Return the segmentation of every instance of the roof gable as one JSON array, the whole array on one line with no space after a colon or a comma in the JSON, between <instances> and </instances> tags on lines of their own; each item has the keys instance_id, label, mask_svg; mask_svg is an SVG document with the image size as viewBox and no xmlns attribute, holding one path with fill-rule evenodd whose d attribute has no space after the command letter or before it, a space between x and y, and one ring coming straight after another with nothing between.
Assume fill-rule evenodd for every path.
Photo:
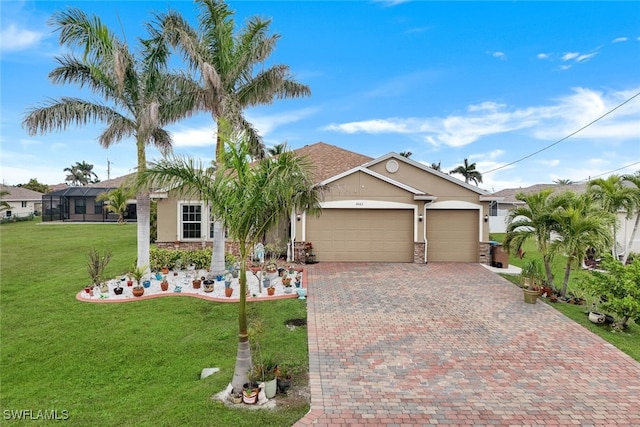
<instances>
[{"instance_id":1,"label":"roof gable","mask_svg":"<svg viewBox=\"0 0 640 427\"><path fill-rule=\"evenodd\" d=\"M362 166L359 166L332 177L321 182L319 185L327 185L340 179L358 172L362 172L375 178L395 186L411 193L415 196L423 196L426 194L420 190L407 185L381 174L366 168Z\"/></svg>"},{"instance_id":2,"label":"roof gable","mask_svg":"<svg viewBox=\"0 0 640 427\"><path fill-rule=\"evenodd\" d=\"M305 146L295 150L294 153L298 156L307 158L312 163L312 172L313 182L319 183L368 162L372 160L371 157L340 148L323 142L319 142L314 144Z\"/></svg>"},{"instance_id":3,"label":"roof gable","mask_svg":"<svg viewBox=\"0 0 640 427\"><path fill-rule=\"evenodd\" d=\"M2 196L2 200L7 201L26 201L30 200L37 201L41 200L43 193L31 190L26 188L14 186L8 186L0 183L0 190L9 194Z\"/></svg>"}]
</instances>

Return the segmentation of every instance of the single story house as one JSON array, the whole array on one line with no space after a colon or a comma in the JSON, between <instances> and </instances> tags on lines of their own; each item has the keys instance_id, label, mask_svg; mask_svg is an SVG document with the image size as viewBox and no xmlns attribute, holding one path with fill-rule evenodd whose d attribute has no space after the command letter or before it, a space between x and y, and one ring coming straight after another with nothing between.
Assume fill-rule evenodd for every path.
<instances>
[{"instance_id":1,"label":"single story house","mask_svg":"<svg viewBox=\"0 0 640 427\"><path fill-rule=\"evenodd\" d=\"M523 188L510 188L501 190L493 194L497 200L490 202L490 210L489 227L491 233L506 233L508 212L515 207L525 203L516 199L516 195L521 192L527 194L533 194L548 188L552 188L557 193L571 191L577 194L581 194L586 192L588 187L587 183L577 183L573 184L538 184ZM621 210L618 214L619 224L616 239L618 246L619 253L623 253L626 245L631 237L635 223L635 215L630 218L626 218L627 213ZM640 253L640 229L631 245L630 251Z\"/></svg>"},{"instance_id":2,"label":"single story house","mask_svg":"<svg viewBox=\"0 0 640 427\"><path fill-rule=\"evenodd\" d=\"M27 217L31 215L38 215L41 211L42 202L41 201L43 194L26 188L14 186L9 186L2 184L0 187L0 191L8 193L0 198L10 206L6 209L0 211L0 219L7 220L14 218Z\"/></svg>"},{"instance_id":3,"label":"single story house","mask_svg":"<svg viewBox=\"0 0 640 427\"><path fill-rule=\"evenodd\" d=\"M106 202L96 200L99 195L117 188L126 181L135 177L135 173L85 186L75 186L62 188L41 196L43 210L42 221L98 222L117 222L118 214L109 212L105 207ZM135 222L137 218L136 213L136 200L134 198L128 201L127 211L125 213L125 220L129 222Z\"/></svg>"},{"instance_id":4,"label":"single story house","mask_svg":"<svg viewBox=\"0 0 640 427\"><path fill-rule=\"evenodd\" d=\"M489 203L498 199L485 191L425 165L392 152L376 159L320 142L294 150L297 155L307 157L314 166L314 182L327 188L322 203L322 214L317 217L294 211L275 234L286 238L290 251L296 261L304 261L310 252L317 261L356 261L424 263L429 261L478 262L490 264L489 221ZM210 217L205 203L198 200L187 200L169 190L166 198L158 200L158 234L157 243L159 247L208 247L212 239Z\"/></svg>"}]
</instances>

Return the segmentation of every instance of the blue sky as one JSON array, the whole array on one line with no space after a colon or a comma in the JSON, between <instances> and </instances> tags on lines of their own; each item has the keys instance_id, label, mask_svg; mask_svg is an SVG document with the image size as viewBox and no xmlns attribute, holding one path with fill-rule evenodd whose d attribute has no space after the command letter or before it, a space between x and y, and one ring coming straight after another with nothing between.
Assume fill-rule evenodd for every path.
<instances>
[{"instance_id":1,"label":"blue sky","mask_svg":"<svg viewBox=\"0 0 640 427\"><path fill-rule=\"evenodd\" d=\"M321 141L374 157L393 152L412 151L412 159L427 164L440 162L445 173L469 159L485 177L481 187L490 191L566 179L577 181L612 172L632 173L640 169L640 95L640 62L640 2L514 2L246 1L230 2L238 27L251 15L272 18L271 30L282 35L272 61L289 65L295 78L311 87L311 98L276 101L273 105L246 110L246 116L259 129L267 146L285 142L293 149ZM50 185L65 181L63 169L83 160L92 164L100 179L107 180L107 161L111 162L110 178L132 172L136 164L134 140L126 140L106 151L97 144L100 125L29 137L20 124L27 110L50 97L70 96L95 97L90 92L71 86L53 86L46 75L55 67L54 56L64 53L47 22L53 12L70 5L100 16L111 29L135 46L153 12L165 12L170 5L196 24L196 10L192 1L1 1L1 81L0 158L2 182L12 186L35 178ZM214 124L205 113L168 127L174 138L174 152L210 161L214 154ZM561 140L631 98L626 104L582 131L540 153L515 164L505 166ZM159 152L149 148L148 159L160 159Z\"/></svg>"}]
</instances>

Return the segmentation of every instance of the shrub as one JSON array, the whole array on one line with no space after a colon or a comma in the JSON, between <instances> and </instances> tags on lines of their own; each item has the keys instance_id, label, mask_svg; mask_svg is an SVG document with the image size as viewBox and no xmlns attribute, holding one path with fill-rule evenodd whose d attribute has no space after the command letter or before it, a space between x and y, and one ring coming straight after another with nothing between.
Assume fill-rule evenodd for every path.
<instances>
[{"instance_id":1,"label":"shrub","mask_svg":"<svg viewBox=\"0 0 640 427\"><path fill-rule=\"evenodd\" d=\"M154 248L150 248L150 267L152 271L156 271L165 266L172 269L176 267L176 262L180 259L182 268L183 268L193 263L198 269L203 269L209 266L210 264L212 252L210 248L187 251Z\"/></svg>"}]
</instances>

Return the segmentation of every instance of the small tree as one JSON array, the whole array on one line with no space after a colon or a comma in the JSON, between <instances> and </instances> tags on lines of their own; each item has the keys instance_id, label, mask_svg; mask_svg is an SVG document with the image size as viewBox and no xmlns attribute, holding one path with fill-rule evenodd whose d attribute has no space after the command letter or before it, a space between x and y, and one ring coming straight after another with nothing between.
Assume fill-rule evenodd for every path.
<instances>
[{"instance_id":1,"label":"small tree","mask_svg":"<svg viewBox=\"0 0 640 427\"><path fill-rule=\"evenodd\" d=\"M580 282L582 286L585 290L601 300L600 306L605 310L609 310L617 314L622 319L616 324L621 328L626 328L629 319L636 319L640 318L640 259L635 259L632 263L625 265L615 260L609 254L602 263L602 267L607 271L604 272L594 271L589 275L583 278Z\"/></svg>"},{"instance_id":2,"label":"small tree","mask_svg":"<svg viewBox=\"0 0 640 427\"><path fill-rule=\"evenodd\" d=\"M106 207L109 211L118 214L118 223L122 224L126 224L124 217L124 213L127 211L128 199L135 197L134 192L123 187L120 187L99 195L95 200L101 201L103 200L107 202Z\"/></svg>"}]
</instances>

